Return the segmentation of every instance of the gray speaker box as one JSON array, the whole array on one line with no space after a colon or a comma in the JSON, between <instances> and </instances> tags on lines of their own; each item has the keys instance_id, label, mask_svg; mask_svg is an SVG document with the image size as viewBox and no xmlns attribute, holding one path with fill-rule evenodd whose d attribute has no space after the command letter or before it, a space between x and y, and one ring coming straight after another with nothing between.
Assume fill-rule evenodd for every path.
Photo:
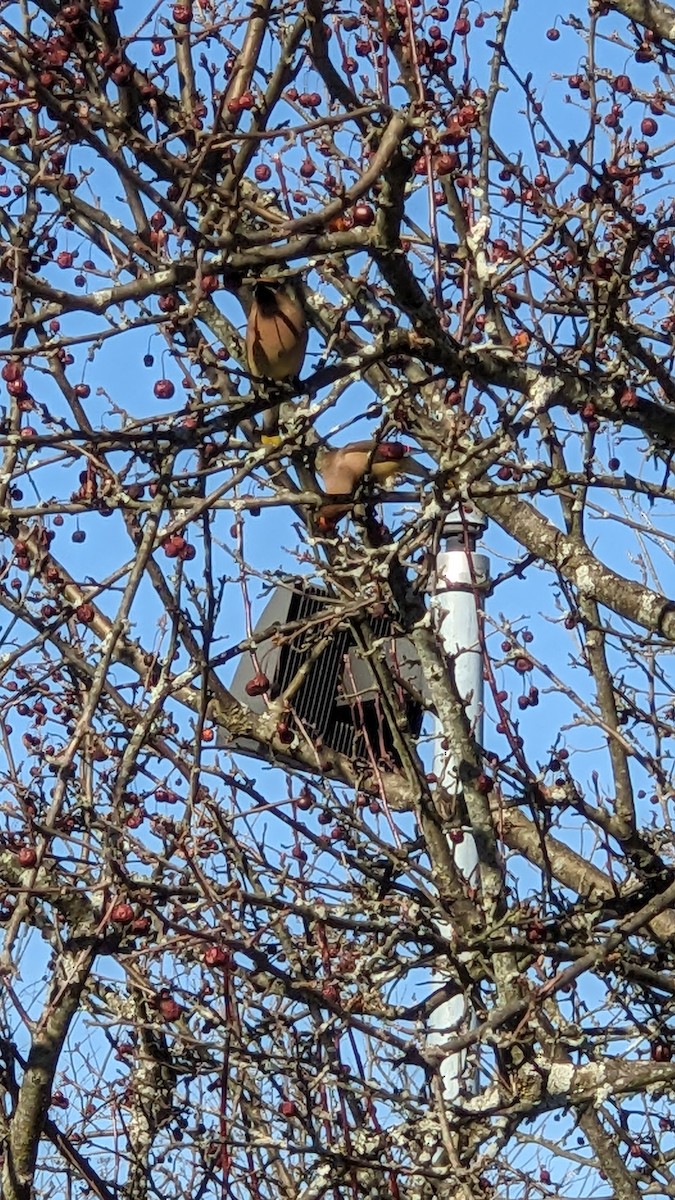
<instances>
[{"instance_id":1,"label":"gray speaker box","mask_svg":"<svg viewBox=\"0 0 675 1200\"><path fill-rule=\"evenodd\" d=\"M369 759L367 744L377 759L398 765L391 730L382 710L377 684L367 657L359 650L357 626L351 626L346 619L331 631L328 642L308 668L306 676L292 698L293 711L312 739L320 739L326 747L353 758ZM327 622L338 605L325 590L298 580L294 586L276 586L255 627L255 635L266 634L257 649L257 658L271 685L268 697L273 699L283 693L331 627ZM374 639L385 639L383 651L395 674L423 698L427 694L422 671L409 640L394 634L387 616L367 618ZM249 697L245 689L255 672L249 654L244 654L229 689L234 697L260 715L266 711L265 696ZM400 684L396 686L401 709L414 736L420 733L424 710L422 705ZM243 751L256 748L241 738L234 745Z\"/></svg>"}]
</instances>

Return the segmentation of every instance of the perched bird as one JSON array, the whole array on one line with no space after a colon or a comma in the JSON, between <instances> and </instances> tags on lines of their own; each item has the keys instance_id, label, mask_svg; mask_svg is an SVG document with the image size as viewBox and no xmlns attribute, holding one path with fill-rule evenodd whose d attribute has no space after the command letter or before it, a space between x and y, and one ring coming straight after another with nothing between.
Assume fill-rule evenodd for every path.
<instances>
[{"instance_id":1,"label":"perched bird","mask_svg":"<svg viewBox=\"0 0 675 1200\"><path fill-rule=\"evenodd\" d=\"M258 281L254 287L252 304L249 312L246 335L246 351L249 370L252 376L275 381L292 380L298 376L304 360L308 335L306 318L298 288L289 280L269 278ZM269 407L263 417L263 441L273 443L278 437L279 404Z\"/></svg>"},{"instance_id":2,"label":"perched bird","mask_svg":"<svg viewBox=\"0 0 675 1200\"><path fill-rule=\"evenodd\" d=\"M428 478L428 471L409 455L410 447L398 442L378 442L367 440L350 443L344 447L333 449L322 446L317 453L316 464L327 495L353 496L365 476L369 476L381 484L399 475L411 475ZM323 506L320 515L320 524L325 528L330 528L349 511L350 505L340 504Z\"/></svg>"}]
</instances>

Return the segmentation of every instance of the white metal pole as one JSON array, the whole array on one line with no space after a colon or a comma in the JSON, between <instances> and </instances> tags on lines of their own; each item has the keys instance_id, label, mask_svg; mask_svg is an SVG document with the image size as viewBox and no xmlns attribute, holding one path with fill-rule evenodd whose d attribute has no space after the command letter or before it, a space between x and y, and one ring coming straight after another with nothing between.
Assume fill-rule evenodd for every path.
<instances>
[{"instance_id":1,"label":"white metal pole","mask_svg":"<svg viewBox=\"0 0 675 1200\"><path fill-rule=\"evenodd\" d=\"M460 514L450 514L444 530L445 546L437 557L435 590L431 604L436 626L453 671L459 694L465 704L467 717L478 741L482 740L483 712L483 662L480 644L476 589L483 589L489 579L489 561L486 555L475 553L475 542L487 523L480 514L465 510ZM469 1017L465 996L459 994L437 1005L429 1017L427 1042L431 1045L445 1043ZM450 749L443 749L443 731L435 720L433 770L440 786L450 793L460 791L457 763ZM448 841L456 869L470 885L477 886L478 859L475 841L470 829L464 829L461 842ZM466 1056L465 1051L446 1056L440 1067L444 1098L449 1102L455 1101L459 1093ZM448 972L433 971L432 986L441 987L448 981ZM452 941L453 931L451 924L438 922L438 932Z\"/></svg>"}]
</instances>

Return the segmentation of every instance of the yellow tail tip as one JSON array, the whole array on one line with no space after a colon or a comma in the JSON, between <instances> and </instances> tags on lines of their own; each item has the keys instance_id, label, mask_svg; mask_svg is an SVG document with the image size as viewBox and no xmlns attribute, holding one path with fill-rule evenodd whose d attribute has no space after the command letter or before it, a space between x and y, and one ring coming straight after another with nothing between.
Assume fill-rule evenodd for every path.
<instances>
[{"instance_id":1,"label":"yellow tail tip","mask_svg":"<svg viewBox=\"0 0 675 1200\"><path fill-rule=\"evenodd\" d=\"M276 446L280 445L282 440L279 435L275 435L261 434L261 444L265 446Z\"/></svg>"}]
</instances>

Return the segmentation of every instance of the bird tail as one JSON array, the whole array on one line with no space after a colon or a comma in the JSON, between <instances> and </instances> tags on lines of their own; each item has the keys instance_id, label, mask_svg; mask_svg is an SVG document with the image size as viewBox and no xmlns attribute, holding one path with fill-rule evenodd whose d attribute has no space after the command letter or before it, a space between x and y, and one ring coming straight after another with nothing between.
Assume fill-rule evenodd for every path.
<instances>
[{"instance_id":1,"label":"bird tail","mask_svg":"<svg viewBox=\"0 0 675 1200\"><path fill-rule=\"evenodd\" d=\"M279 430L279 405L273 405L263 413L263 424L261 440L264 445L278 445L280 441Z\"/></svg>"}]
</instances>

